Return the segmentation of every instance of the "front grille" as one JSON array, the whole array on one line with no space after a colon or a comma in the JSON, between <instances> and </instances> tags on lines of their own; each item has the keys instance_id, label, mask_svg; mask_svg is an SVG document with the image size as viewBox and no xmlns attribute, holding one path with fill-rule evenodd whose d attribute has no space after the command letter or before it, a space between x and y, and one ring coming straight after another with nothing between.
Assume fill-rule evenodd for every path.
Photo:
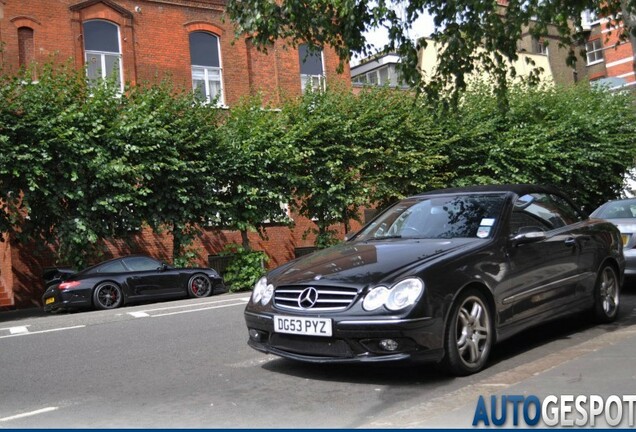
<instances>
[{"instance_id":1,"label":"front grille","mask_svg":"<svg viewBox=\"0 0 636 432\"><path fill-rule=\"evenodd\" d=\"M272 334L270 340L270 344L274 347L284 351L310 356L330 357L341 358L348 358L353 357L353 353L350 347L345 341L336 339L330 339L281 334Z\"/></svg>"},{"instance_id":2,"label":"front grille","mask_svg":"<svg viewBox=\"0 0 636 432\"><path fill-rule=\"evenodd\" d=\"M276 288L274 296L274 302L277 307L294 310L338 311L343 310L349 307L356 297L357 293L357 288L335 287L281 286Z\"/></svg>"}]
</instances>

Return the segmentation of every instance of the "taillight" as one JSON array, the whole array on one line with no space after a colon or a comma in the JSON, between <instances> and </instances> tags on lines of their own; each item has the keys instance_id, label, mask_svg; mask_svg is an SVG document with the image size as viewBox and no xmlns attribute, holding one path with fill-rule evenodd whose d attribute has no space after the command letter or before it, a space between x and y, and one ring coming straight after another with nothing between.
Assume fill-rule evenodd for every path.
<instances>
[{"instance_id":1,"label":"taillight","mask_svg":"<svg viewBox=\"0 0 636 432\"><path fill-rule=\"evenodd\" d=\"M61 283L58 287L59 290L64 290L72 288L74 288L80 285L80 282L78 281L68 281L70 282L65 282Z\"/></svg>"}]
</instances>

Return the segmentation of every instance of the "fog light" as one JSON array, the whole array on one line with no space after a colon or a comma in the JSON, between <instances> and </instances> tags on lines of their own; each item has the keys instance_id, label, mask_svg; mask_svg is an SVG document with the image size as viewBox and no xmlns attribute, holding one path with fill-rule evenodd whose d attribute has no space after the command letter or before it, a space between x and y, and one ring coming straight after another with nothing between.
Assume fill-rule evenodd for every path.
<instances>
[{"instance_id":1,"label":"fog light","mask_svg":"<svg viewBox=\"0 0 636 432\"><path fill-rule=\"evenodd\" d=\"M379 342L379 344L380 348L386 351L395 351L397 350L399 346L398 342L392 339L384 339Z\"/></svg>"},{"instance_id":2,"label":"fog light","mask_svg":"<svg viewBox=\"0 0 636 432\"><path fill-rule=\"evenodd\" d=\"M249 335L250 339L254 341L259 342L261 341L261 333L256 330L252 329L249 330Z\"/></svg>"}]
</instances>

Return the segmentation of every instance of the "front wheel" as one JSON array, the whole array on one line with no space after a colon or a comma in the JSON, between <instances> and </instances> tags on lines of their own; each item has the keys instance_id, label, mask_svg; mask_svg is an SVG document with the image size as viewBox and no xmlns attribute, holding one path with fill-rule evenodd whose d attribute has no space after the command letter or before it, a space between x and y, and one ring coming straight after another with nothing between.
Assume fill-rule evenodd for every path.
<instances>
[{"instance_id":1,"label":"front wheel","mask_svg":"<svg viewBox=\"0 0 636 432\"><path fill-rule=\"evenodd\" d=\"M189 279L188 284L188 292L191 297L205 297L209 296L212 292L212 285L210 279L206 276L202 274L196 274Z\"/></svg>"},{"instance_id":2,"label":"front wheel","mask_svg":"<svg viewBox=\"0 0 636 432\"><path fill-rule=\"evenodd\" d=\"M452 306L445 334L445 346L446 354L444 361L446 367L453 375L463 376L475 373L483 369L488 359L493 344L494 334L490 308L483 294L476 290L468 290L461 294Z\"/></svg>"},{"instance_id":3,"label":"front wheel","mask_svg":"<svg viewBox=\"0 0 636 432\"><path fill-rule=\"evenodd\" d=\"M611 265L605 265L598 276L594 290L594 301L593 316L596 321L602 323L608 323L614 321L618 314L620 295L619 279L615 270Z\"/></svg>"},{"instance_id":4,"label":"front wheel","mask_svg":"<svg viewBox=\"0 0 636 432\"><path fill-rule=\"evenodd\" d=\"M96 287L93 294L93 298L94 306L98 309L115 309L123 304L123 294L121 288L115 282L103 282Z\"/></svg>"}]
</instances>

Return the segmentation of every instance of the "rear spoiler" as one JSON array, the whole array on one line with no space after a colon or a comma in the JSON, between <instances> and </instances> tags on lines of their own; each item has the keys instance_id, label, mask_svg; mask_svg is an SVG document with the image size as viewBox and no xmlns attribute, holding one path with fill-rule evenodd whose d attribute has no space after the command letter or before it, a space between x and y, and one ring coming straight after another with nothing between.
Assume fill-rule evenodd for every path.
<instances>
[{"instance_id":1,"label":"rear spoiler","mask_svg":"<svg viewBox=\"0 0 636 432\"><path fill-rule=\"evenodd\" d=\"M76 274L78 271L70 267L47 267L43 269L42 276L44 280L45 284L47 288L58 283L62 282L72 275Z\"/></svg>"}]
</instances>

